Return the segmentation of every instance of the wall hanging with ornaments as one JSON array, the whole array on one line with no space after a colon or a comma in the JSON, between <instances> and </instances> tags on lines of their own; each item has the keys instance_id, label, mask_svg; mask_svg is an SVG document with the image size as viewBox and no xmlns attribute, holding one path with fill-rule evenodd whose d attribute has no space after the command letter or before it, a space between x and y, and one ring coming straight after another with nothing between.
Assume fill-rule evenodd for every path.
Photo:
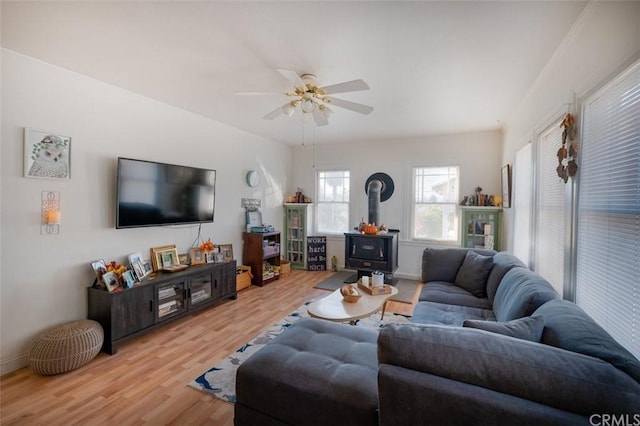
<instances>
[{"instance_id":1,"label":"wall hanging with ornaments","mask_svg":"<svg viewBox=\"0 0 640 426\"><path fill-rule=\"evenodd\" d=\"M558 175L566 184L570 176L571 178L577 173L578 167L576 160L578 153L579 146L575 132L575 118L570 114L566 114L560 126L564 128L562 135L562 145L557 152L557 156L559 165L556 169Z\"/></svg>"}]
</instances>

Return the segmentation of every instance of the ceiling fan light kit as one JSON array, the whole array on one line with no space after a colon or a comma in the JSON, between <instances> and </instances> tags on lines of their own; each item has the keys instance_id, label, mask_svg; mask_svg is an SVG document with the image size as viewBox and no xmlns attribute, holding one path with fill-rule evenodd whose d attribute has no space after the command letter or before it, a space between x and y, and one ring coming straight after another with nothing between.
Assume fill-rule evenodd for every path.
<instances>
[{"instance_id":1,"label":"ceiling fan light kit","mask_svg":"<svg viewBox=\"0 0 640 426\"><path fill-rule=\"evenodd\" d=\"M278 69L278 72L294 84L294 90L284 94L293 99L265 115L263 119L272 120L281 115L292 117L299 106L304 122L313 120L317 126L323 126L329 123L329 118L333 111L326 105L329 104L366 115L373 111L373 107L366 105L327 96L329 94L368 90L369 86L364 81L359 79L322 87L318 86L316 82L316 76L312 74L304 74L300 76L294 71ZM239 94L262 94L259 92L235 92Z\"/></svg>"}]
</instances>

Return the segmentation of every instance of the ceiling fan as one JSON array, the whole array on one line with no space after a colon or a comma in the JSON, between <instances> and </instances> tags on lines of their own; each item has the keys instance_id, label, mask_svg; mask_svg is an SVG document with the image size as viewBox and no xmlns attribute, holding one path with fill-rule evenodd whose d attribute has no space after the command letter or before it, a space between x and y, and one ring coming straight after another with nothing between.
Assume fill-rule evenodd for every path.
<instances>
[{"instance_id":1,"label":"ceiling fan","mask_svg":"<svg viewBox=\"0 0 640 426\"><path fill-rule=\"evenodd\" d=\"M373 107L329 96L337 93L341 93L368 90L369 86L361 79L320 87L316 82L316 77L312 74L303 74L299 76L295 71L279 69L277 71L295 85L293 91L284 93L291 100L265 115L263 119L272 120L281 115L292 116L298 108L306 119L312 117L317 126L327 126L329 117L332 113L329 104L366 115L373 111ZM240 95L256 95L273 94L273 92L234 92Z\"/></svg>"}]
</instances>

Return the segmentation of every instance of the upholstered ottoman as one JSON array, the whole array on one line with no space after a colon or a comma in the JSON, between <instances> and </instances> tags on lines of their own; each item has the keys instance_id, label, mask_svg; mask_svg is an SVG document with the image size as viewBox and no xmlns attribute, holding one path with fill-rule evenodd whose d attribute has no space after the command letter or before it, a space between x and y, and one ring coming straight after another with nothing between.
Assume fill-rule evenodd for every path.
<instances>
[{"instance_id":1,"label":"upholstered ottoman","mask_svg":"<svg viewBox=\"0 0 640 426\"><path fill-rule=\"evenodd\" d=\"M64 373L81 367L93 359L100 352L103 342L104 335L102 326L98 322L90 320L77 320L60 325L48 330L39 337L30 350L28 361L31 368L37 373L43 375L52 375Z\"/></svg>"},{"instance_id":2,"label":"upholstered ottoman","mask_svg":"<svg viewBox=\"0 0 640 426\"><path fill-rule=\"evenodd\" d=\"M300 320L244 362L237 371L236 384L235 425L374 425L378 425L377 368L377 331L311 318Z\"/></svg>"}]
</instances>

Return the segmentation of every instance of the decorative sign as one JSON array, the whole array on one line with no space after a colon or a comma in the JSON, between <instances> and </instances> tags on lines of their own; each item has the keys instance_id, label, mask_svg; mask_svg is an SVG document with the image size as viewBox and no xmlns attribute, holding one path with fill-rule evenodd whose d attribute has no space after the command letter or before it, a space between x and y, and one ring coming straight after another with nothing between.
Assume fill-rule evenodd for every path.
<instances>
[{"instance_id":1,"label":"decorative sign","mask_svg":"<svg viewBox=\"0 0 640 426\"><path fill-rule=\"evenodd\" d=\"M307 269L310 271L325 271L327 263L326 250L326 236L311 236L307 238Z\"/></svg>"}]
</instances>

